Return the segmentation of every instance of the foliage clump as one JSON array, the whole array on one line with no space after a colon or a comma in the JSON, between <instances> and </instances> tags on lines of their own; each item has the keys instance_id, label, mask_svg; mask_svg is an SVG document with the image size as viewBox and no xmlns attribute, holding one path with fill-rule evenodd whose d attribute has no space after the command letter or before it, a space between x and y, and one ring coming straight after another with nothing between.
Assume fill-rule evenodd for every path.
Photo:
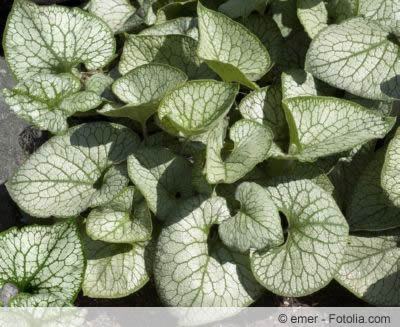
<instances>
[{"instance_id":1,"label":"foliage clump","mask_svg":"<svg viewBox=\"0 0 400 327\"><path fill-rule=\"evenodd\" d=\"M301 297L319 290L335 279L361 299L376 305L400 305L399 273L400 189L400 134L396 130L396 103L400 98L399 17L400 1L389 0L341 0L250 0L187 0L91 0L83 7L39 6L27 0L16 0L8 19L3 42L7 63L19 84L3 92L4 99L15 113L37 127L54 135L30 157L6 183L9 194L24 212L35 218L36 224L0 233L0 289L12 283L19 292L5 304L13 306L54 306L71 305L80 289L89 297L114 298L126 296L140 289L153 277L161 300L169 306L249 306L267 289L279 295Z\"/></svg>"}]
</instances>

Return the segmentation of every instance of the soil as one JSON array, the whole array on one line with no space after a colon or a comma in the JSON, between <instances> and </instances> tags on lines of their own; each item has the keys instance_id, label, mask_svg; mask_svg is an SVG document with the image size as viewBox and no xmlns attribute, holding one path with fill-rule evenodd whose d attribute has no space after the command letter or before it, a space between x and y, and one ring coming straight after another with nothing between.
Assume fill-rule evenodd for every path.
<instances>
[{"instance_id":1,"label":"soil","mask_svg":"<svg viewBox=\"0 0 400 327\"><path fill-rule=\"evenodd\" d=\"M324 289L309 296L298 298L289 298L277 296L271 293L266 291L264 295L255 302L252 306L263 307L275 307L280 306L287 307L291 306L346 307L369 306L367 304L353 295L344 288L340 286L337 282L333 281ZM85 297L80 293L75 302L75 306L90 307L153 307L162 306L152 281L150 281L147 285L137 292L127 297L116 299L96 299ZM30 153L34 151L46 138L48 134L40 134L40 132L29 129L19 138L20 146ZM12 5L13 0L0 0L0 56L4 56L2 45L2 37L7 17ZM62 5L78 6L83 1L75 0L67 0Z\"/></svg>"}]
</instances>

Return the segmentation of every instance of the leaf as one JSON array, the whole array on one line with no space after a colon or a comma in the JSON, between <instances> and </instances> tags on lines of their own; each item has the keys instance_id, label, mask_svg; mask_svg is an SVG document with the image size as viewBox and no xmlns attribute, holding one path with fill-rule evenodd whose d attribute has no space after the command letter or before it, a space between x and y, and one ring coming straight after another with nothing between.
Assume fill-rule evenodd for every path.
<instances>
[{"instance_id":1,"label":"leaf","mask_svg":"<svg viewBox=\"0 0 400 327\"><path fill-rule=\"evenodd\" d=\"M132 6L129 0L90 0L88 7L89 12L99 17L105 21L113 31L114 33L118 33L123 32L127 29L126 23L129 18L136 12L136 7Z\"/></svg>"},{"instance_id":2,"label":"leaf","mask_svg":"<svg viewBox=\"0 0 400 327\"><path fill-rule=\"evenodd\" d=\"M285 143L289 140L288 128L284 111L281 105L282 99L282 93L279 85L272 85L252 92L242 99L238 108L243 118L255 121L266 126L270 127L274 134L274 141L280 144Z\"/></svg>"},{"instance_id":3,"label":"leaf","mask_svg":"<svg viewBox=\"0 0 400 327\"><path fill-rule=\"evenodd\" d=\"M107 100L111 100L111 101L115 100L115 96L112 94L111 89L111 85L113 84L114 80L111 76L103 74L104 73L98 73L91 76L86 80L85 85L86 90L91 91L95 93L103 98Z\"/></svg>"},{"instance_id":4,"label":"leaf","mask_svg":"<svg viewBox=\"0 0 400 327\"><path fill-rule=\"evenodd\" d=\"M400 226L400 209L395 207L388 197L388 194L383 191L381 184L381 172L383 172L383 166L385 158L385 151L383 149L378 152L370 163L364 169L353 191L346 214L351 230L354 231L364 230L371 231L379 231L394 228Z\"/></svg>"},{"instance_id":5,"label":"leaf","mask_svg":"<svg viewBox=\"0 0 400 327\"><path fill-rule=\"evenodd\" d=\"M281 159L274 159L267 160L262 168L266 172L267 176L259 180L260 185L265 185L270 178L274 178L278 176L299 180L300 179L305 179L309 180L323 189L330 194L333 194L335 188L328 176L318 161L314 163L305 163L293 160L289 160L285 158Z\"/></svg>"},{"instance_id":6,"label":"leaf","mask_svg":"<svg viewBox=\"0 0 400 327\"><path fill-rule=\"evenodd\" d=\"M297 1L276 0L272 0L270 4L270 9L272 16L273 20L275 21L278 26L280 30L282 35L285 39L289 37L298 27L302 27L297 15Z\"/></svg>"},{"instance_id":7,"label":"leaf","mask_svg":"<svg viewBox=\"0 0 400 327\"><path fill-rule=\"evenodd\" d=\"M388 198L396 207L400 207L400 187L399 168L400 146L400 130L397 128L396 134L389 144L386 153L385 159L382 170L381 177L381 181L382 187L386 194Z\"/></svg>"},{"instance_id":8,"label":"leaf","mask_svg":"<svg viewBox=\"0 0 400 327\"><path fill-rule=\"evenodd\" d=\"M103 172L99 179L95 182L94 186L97 191L95 195L93 195L90 203L90 207L95 207L100 206L105 204L111 200L115 194L125 187L129 182L127 171L125 164L115 166L111 166Z\"/></svg>"},{"instance_id":9,"label":"leaf","mask_svg":"<svg viewBox=\"0 0 400 327\"><path fill-rule=\"evenodd\" d=\"M328 6L330 14L335 17L338 23L351 17L358 16L378 21L381 25L394 27L399 19L397 15L400 9L400 5L397 1L389 0L374 1L372 0L335 0L329 2Z\"/></svg>"},{"instance_id":10,"label":"leaf","mask_svg":"<svg viewBox=\"0 0 400 327\"><path fill-rule=\"evenodd\" d=\"M226 132L226 127L221 126L216 128L210 133L207 144L206 165L206 173L208 182L212 184L225 183L233 183L243 177L255 167L259 163L267 159L272 143L273 135L270 129L254 121L244 119L237 122L230 128L229 135L230 140L234 143L234 148L223 157L221 151L223 151Z\"/></svg>"},{"instance_id":11,"label":"leaf","mask_svg":"<svg viewBox=\"0 0 400 327\"><path fill-rule=\"evenodd\" d=\"M181 133L185 136L189 136L201 134L212 128L222 119L226 116L234 101L239 89L239 85L234 83L229 83L212 80L203 80L199 81L190 81L172 91L164 97L158 109L158 117L162 125L165 129L173 134Z\"/></svg>"},{"instance_id":12,"label":"leaf","mask_svg":"<svg viewBox=\"0 0 400 327\"><path fill-rule=\"evenodd\" d=\"M348 93L346 93L344 97L344 99L352 101L357 103L365 107L366 108L374 110L386 116L392 115L393 110L393 106L395 102L391 101L383 101L367 99L362 97L356 96L352 94Z\"/></svg>"},{"instance_id":13,"label":"leaf","mask_svg":"<svg viewBox=\"0 0 400 327\"><path fill-rule=\"evenodd\" d=\"M287 52L290 64L289 68L303 68L306 53L309 47L310 39L298 18L296 1L275 0L270 2L269 14L269 18L275 21L285 41L285 52ZM284 66L285 70L288 68Z\"/></svg>"},{"instance_id":14,"label":"leaf","mask_svg":"<svg viewBox=\"0 0 400 327\"><path fill-rule=\"evenodd\" d=\"M359 96L377 100L387 100L395 98L400 98L399 77L398 73L400 69L399 47L396 43L391 41L387 30L376 23L362 18L355 18L338 25L331 25L320 33L313 41L308 51L305 67L308 72L329 84Z\"/></svg>"},{"instance_id":15,"label":"leaf","mask_svg":"<svg viewBox=\"0 0 400 327\"><path fill-rule=\"evenodd\" d=\"M99 241L92 241L87 237L84 239L87 252L87 266L82 286L84 296L88 296L94 298L118 298L127 296L135 292L144 286L149 280L149 275L147 269L146 248L142 243L126 244L118 244L106 243Z\"/></svg>"},{"instance_id":16,"label":"leaf","mask_svg":"<svg viewBox=\"0 0 400 327\"><path fill-rule=\"evenodd\" d=\"M143 20L144 21L140 23L143 23L147 25L152 25L154 24L156 20L156 16L153 9L153 5L155 4L157 0L137 0L139 4L139 9L137 13Z\"/></svg>"},{"instance_id":17,"label":"leaf","mask_svg":"<svg viewBox=\"0 0 400 327\"><path fill-rule=\"evenodd\" d=\"M172 2L164 6L157 11L155 25L159 24L181 17L189 17L194 16L196 12L196 8L197 0L184 0Z\"/></svg>"},{"instance_id":18,"label":"leaf","mask_svg":"<svg viewBox=\"0 0 400 327\"><path fill-rule=\"evenodd\" d=\"M271 59L266 49L259 39L242 25L234 21L222 14L206 8L198 2L199 30L200 36L198 50L199 56L206 61L209 66L225 81L236 81L252 89L258 88L257 84L253 82L259 79L267 73L271 65Z\"/></svg>"},{"instance_id":19,"label":"leaf","mask_svg":"<svg viewBox=\"0 0 400 327\"><path fill-rule=\"evenodd\" d=\"M332 0L327 3L327 6L328 12L332 17L336 23L338 23L343 22L343 21L352 17L358 16L358 10L360 6L361 1L357 0Z\"/></svg>"},{"instance_id":20,"label":"leaf","mask_svg":"<svg viewBox=\"0 0 400 327\"><path fill-rule=\"evenodd\" d=\"M82 248L75 224L70 222L55 224L51 226L40 226L34 225L23 227L22 229L12 228L0 234L0 255L2 259L0 263L0 288L7 282L15 284L20 292L27 293L34 297L38 294L53 295L66 302L73 302L80 289L85 266Z\"/></svg>"},{"instance_id":21,"label":"leaf","mask_svg":"<svg viewBox=\"0 0 400 327\"><path fill-rule=\"evenodd\" d=\"M20 293L11 300L9 304L10 307L16 307L35 308L40 307L38 308L47 307L68 307L72 305L59 298L60 297L50 294L38 294L32 295L25 293Z\"/></svg>"},{"instance_id":22,"label":"leaf","mask_svg":"<svg viewBox=\"0 0 400 327\"><path fill-rule=\"evenodd\" d=\"M139 105L148 103L157 102L163 97L165 93L173 89L177 85L186 81L187 77L182 71L173 67L162 64L147 64L134 69L127 74L116 80L113 86L114 93L124 102L135 105Z\"/></svg>"},{"instance_id":23,"label":"leaf","mask_svg":"<svg viewBox=\"0 0 400 327\"><path fill-rule=\"evenodd\" d=\"M260 287L254 280L248 265L248 257L228 250L217 241L211 247L207 242L212 225L220 223L231 217L224 198L216 197L208 199L201 197L193 197L185 202L169 215L166 226L162 229L157 245L154 266L154 276L158 293L162 301L168 306L219 307L236 307L250 305L261 293Z\"/></svg>"},{"instance_id":24,"label":"leaf","mask_svg":"<svg viewBox=\"0 0 400 327\"><path fill-rule=\"evenodd\" d=\"M400 18L398 14L400 11L400 4L398 1L388 0L383 0L378 2L371 0L361 0L358 8L360 16L371 19L375 20L383 26L389 27L393 33L396 33L398 37L400 34Z\"/></svg>"},{"instance_id":25,"label":"leaf","mask_svg":"<svg viewBox=\"0 0 400 327\"><path fill-rule=\"evenodd\" d=\"M265 8L266 4L270 0L250 0L246 1L236 0L228 0L228 1L219 6L218 10L224 14L232 18L237 18L241 16L248 16L251 12L256 10L263 11Z\"/></svg>"},{"instance_id":26,"label":"leaf","mask_svg":"<svg viewBox=\"0 0 400 327\"><path fill-rule=\"evenodd\" d=\"M147 35L128 35L125 42L119 65L119 69L122 74L126 74L133 69L145 64L154 63L166 64L177 68L186 73L190 79L195 79L210 78L215 77L213 73L202 60L198 57L196 51L198 42L190 37L181 35L165 35L161 36Z\"/></svg>"},{"instance_id":27,"label":"leaf","mask_svg":"<svg viewBox=\"0 0 400 327\"><path fill-rule=\"evenodd\" d=\"M97 208L91 211L86 222L86 231L88 236L94 240L100 240L112 243L129 243L146 241L151 238L152 230L152 223L150 213L145 201L133 203L135 191L135 187L126 187L109 203L101 208Z\"/></svg>"},{"instance_id":28,"label":"leaf","mask_svg":"<svg viewBox=\"0 0 400 327\"><path fill-rule=\"evenodd\" d=\"M282 93L283 99L302 96L319 96L325 95L320 89L320 85L318 82L311 74L299 69L295 69L285 72L283 72L281 76L282 82Z\"/></svg>"},{"instance_id":29,"label":"leaf","mask_svg":"<svg viewBox=\"0 0 400 327\"><path fill-rule=\"evenodd\" d=\"M265 287L277 295L295 297L308 295L326 286L332 279L340 266L343 256L348 234L348 227L345 219L331 195L318 186L308 180L290 180L283 178L273 181L266 189L280 212L284 214L288 221L287 241L281 246L264 251L254 251L250 254L252 271L257 280Z\"/></svg>"},{"instance_id":30,"label":"leaf","mask_svg":"<svg viewBox=\"0 0 400 327\"><path fill-rule=\"evenodd\" d=\"M346 153L336 155L338 159L334 166L330 168L329 176L335 186L335 197L337 202L343 211L347 210L355 188L361 176L374 155L375 148L378 142L374 140L363 145L355 147L350 151Z\"/></svg>"},{"instance_id":31,"label":"leaf","mask_svg":"<svg viewBox=\"0 0 400 327\"><path fill-rule=\"evenodd\" d=\"M108 202L120 191L125 187L128 181L124 167L115 165L125 161L128 155L132 153L139 145L139 138L127 128L120 125L102 122L98 122L80 125L70 129L65 135L53 137L42 146L21 166L16 173L6 184L8 191L16 203L27 213L35 217L68 217L75 216L90 207L104 204Z\"/></svg>"},{"instance_id":32,"label":"leaf","mask_svg":"<svg viewBox=\"0 0 400 327\"><path fill-rule=\"evenodd\" d=\"M71 74L56 75L48 74L40 74L19 83L11 90L4 89L3 93L5 101L16 114L22 118L35 125L41 129L48 130L53 133L61 133L66 131L68 127L67 118L77 112L84 112L92 109L100 105L101 101L100 97L93 92L89 91L80 91L81 87L80 81Z\"/></svg>"},{"instance_id":33,"label":"leaf","mask_svg":"<svg viewBox=\"0 0 400 327\"><path fill-rule=\"evenodd\" d=\"M183 200L191 196L193 192L191 182L189 178L182 178L182 176L191 176L192 170L190 163L184 158L176 155L167 149L154 147L156 148L146 148L138 150L128 158L128 167L129 177L144 196L150 209L159 219L163 219L168 216L175 207Z\"/></svg>"},{"instance_id":34,"label":"leaf","mask_svg":"<svg viewBox=\"0 0 400 327\"><path fill-rule=\"evenodd\" d=\"M313 161L319 158L351 149L358 145L363 144L373 139L382 138L390 131L394 123L393 117L384 117L355 103L337 98L328 97L303 96L286 99L283 101L286 114L289 125L291 140L293 146L291 154L295 154L301 161Z\"/></svg>"},{"instance_id":35,"label":"leaf","mask_svg":"<svg viewBox=\"0 0 400 327\"><path fill-rule=\"evenodd\" d=\"M206 162L206 155L204 150L196 152L193 156L192 179L192 184L197 193L211 196L214 190L213 185L209 184L206 178L206 175L204 169Z\"/></svg>"},{"instance_id":36,"label":"leaf","mask_svg":"<svg viewBox=\"0 0 400 327\"><path fill-rule=\"evenodd\" d=\"M328 26L328 11L325 5L324 0L297 0L297 15L305 30L312 40L321 30L322 30Z\"/></svg>"},{"instance_id":37,"label":"leaf","mask_svg":"<svg viewBox=\"0 0 400 327\"><path fill-rule=\"evenodd\" d=\"M277 25L271 17L253 14L248 17L242 18L241 23L251 32L258 37L270 54L272 69L268 72L267 76L273 73L280 73L280 70L285 70L293 64L293 58L289 55L285 41Z\"/></svg>"},{"instance_id":38,"label":"leaf","mask_svg":"<svg viewBox=\"0 0 400 327\"><path fill-rule=\"evenodd\" d=\"M338 282L354 294L369 303L379 306L398 306L400 303L399 282L399 273L398 269L400 254L398 246L399 242L399 229L393 231L389 231L381 235L365 234L358 236L350 236L349 239L342 265L338 271L335 278Z\"/></svg>"},{"instance_id":39,"label":"leaf","mask_svg":"<svg viewBox=\"0 0 400 327\"><path fill-rule=\"evenodd\" d=\"M106 105L98 112L105 116L118 117L126 117L137 121L144 125L149 118L156 112L162 97L187 80L187 76L181 71L173 67L162 64L150 64L137 67L125 75L116 80L112 87L113 92L117 95L120 100L126 103L126 105L114 107L110 104Z\"/></svg>"},{"instance_id":40,"label":"leaf","mask_svg":"<svg viewBox=\"0 0 400 327\"><path fill-rule=\"evenodd\" d=\"M220 238L224 244L234 251L245 252L251 249L259 249L269 248L281 245L284 241L283 236L279 213L274 203L269 196L269 193L260 186L254 183L244 182L237 187L235 194L235 199L241 203L240 209L235 216L221 223L218 229Z\"/></svg>"},{"instance_id":41,"label":"leaf","mask_svg":"<svg viewBox=\"0 0 400 327\"><path fill-rule=\"evenodd\" d=\"M90 70L100 69L110 62L114 55L116 46L112 31L105 22L78 8L70 8L59 6L39 6L29 1L17 0L14 4L8 19L4 37L4 50L9 67L18 80L28 78L39 73L55 73L70 72L72 68L82 63Z\"/></svg>"},{"instance_id":42,"label":"leaf","mask_svg":"<svg viewBox=\"0 0 400 327\"><path fill-rule=\"evenodd\" d=\"M152 35L156 36L175 35L183 35L188 36L198 41L199 34L197 26L197 18L189 17L180 17L175 19L166 21L166 22L160 24L154 25L141 31L138 35Z\"/></svg>"}]
</instances>

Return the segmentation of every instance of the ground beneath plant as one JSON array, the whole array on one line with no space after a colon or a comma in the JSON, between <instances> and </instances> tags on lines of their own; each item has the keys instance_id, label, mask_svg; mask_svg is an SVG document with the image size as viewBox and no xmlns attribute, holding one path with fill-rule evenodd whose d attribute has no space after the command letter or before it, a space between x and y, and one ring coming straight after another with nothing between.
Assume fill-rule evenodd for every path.
<instances>
[{"instance_id":1,"label":"ground beneath plant","mask_svg":"<svg viewBox=\"0 0 400 327\"><path fill-rule=\"evenodd\" d=\"M277 296L271 293L266 291L264 295L255 302L253 306L263 307L292 306L320 306L343 307L368 306L367 304L353 295L344 288L340 286L337 282L333 281L324 289L309 296L298 298L289 298ZM157 294L153 282L149 282L147 285L137 292L127 297L116 299L92 299L79 294L75 302L75 306L94 307L92 306L103 307L149 307L162 306ZM43 136L36 133L38 132L29 128L19 135L18 145L25 151L31 154L43 141ZM0 56L4 55L1 43L7 16L11 8L13 0L0 0ZM15 220L18 225L22 216L17 210L16 206L8 196L3 197L1 206L12 206L16 215L18 216ZM62 4L67 5L76 5L83 1L75 0L67 0ZM53 1L49 0L46 2L50 3ZM4 204L3 200L8 202ZM45 0L40 1L45 3Z\"/></svg>"}]
</instances>

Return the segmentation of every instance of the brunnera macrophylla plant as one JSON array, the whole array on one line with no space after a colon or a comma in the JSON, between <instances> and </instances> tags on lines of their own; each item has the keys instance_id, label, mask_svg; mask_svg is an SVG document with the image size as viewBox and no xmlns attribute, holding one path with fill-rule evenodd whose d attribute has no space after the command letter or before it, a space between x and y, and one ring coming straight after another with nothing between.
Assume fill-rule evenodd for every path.
<instances>
[{"instance_id":1,"label":"brunnera macrophylla plant","mask_svg":"<svg viewBox=\"0 0 400 327\"><path fill-rule=\"evenodd\" d=\"M334 279L357 296L374 305L400 305L400 174L400 135L397 131L395 103L400 99L400 1L390 0L300 0L296 1L176 0L91 0L81 8L39 6L27 0L15 0L3 38L7 63L19 84L2 92L6 102L17 115L39 128L50 132L53 136L30 157L7 182L8 192L21 209L40 223L11 229L0 234L0 288L5 306L71 306L78 292L94 298L116 298L132 294L153 278L161 300L168 306L201 306L238 307L251 305L266 289L281 296L300 297L318 291Z\"/></svg>"}]
</instances>

